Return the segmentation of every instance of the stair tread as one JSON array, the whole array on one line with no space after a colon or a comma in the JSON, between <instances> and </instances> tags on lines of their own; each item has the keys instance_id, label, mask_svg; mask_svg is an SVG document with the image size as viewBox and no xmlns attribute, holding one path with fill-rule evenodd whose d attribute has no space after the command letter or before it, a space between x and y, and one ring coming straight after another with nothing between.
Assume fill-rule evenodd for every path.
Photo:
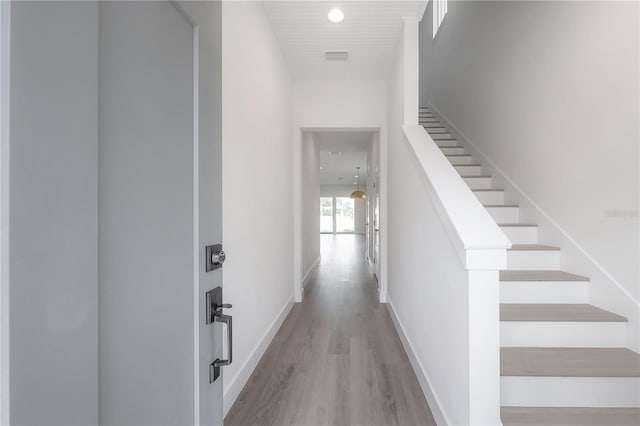
<instances>
[{"instance_id":1,"label":"stair tread","mask_svg":"<svg viewBox=\"0 0 640 426\"><path fill-rule=\"evenodd\" d=\"M501 376L563 377L640 377L640 355L626 348L558 348L504 347L500 349L501 357Z\"/></svg>"},{"instance_id":2,"label":"stair tread","mask_svg":"<svg viewBox=\"0 0 640 426\"><path fill-rule=\"evenodd\" d=\"M508 250L515 251L558 251L561 249L558 247L535 244L515 244Z\"/></svg>"},{"instance_id":3,"label":"stair tread","mask_svg":"<svg viewBox=\"0 0 640 426\"><path fill-rule=\"evenodd\" d=\"M628 426L640 424L640 408L597 407L501 407L501 419L504 426L527 426L544 425L567 426L598 426L607 425Z\"/></svg>"},{"instance_id":4,"label":"stair tread","mask_svg":"<svg viewBox=\"0 0 640 426\"><path fill-rule=\"evenodd\" d=\"M503 227L536 227L539 225L535 224L526 224L516 223L512 224L508 223L500 223L502 224L498 224L498 226Z\"/></svg>"},{"instance_id":5,"label":"stair tread","mask_svg":"<svg viewBox=\"0 0 640 426\"><path fill-rule=\"evenodd\" d=\"M461 164L457 165L454 165L455 168L460 167L481 167L481 164Z\"/></svg>"},{"instance_id":6,"label":"stair tread","mask_svg":"<svg viewBox=\"0 0 640 426\"><path fill-rule=\"evenodd\" d=\"M472 189L472 192L504 192L504 189Z\"/></svg>"},{"instance_id":7,"label":"stair tread","mask_svg":"<svg viewBox=\"0 0 640 426\"><path fill-rule=\"evenodd\" d=\"M627 318L588 304L500 304L500 321L529 321L552 322L627 322Z\"/></svg>"},{"instance_id":8,"label":"stair tread","mask_svg":"<svg viewBox=\"0 0 640 426\"><path fill-rule=\"evenodd\" d=\"M489 175L474 175L470 176L463 176L462 175L463 179L472 178L490 178L493 176Z\"/></svg>"},{"instance_id":9,"label":"stair tread","mask_svg":"<svg viewBox=\"0 0 640 426\"><path fill-rule=\"evenodd\" d=\"M471 157L471 155L469 154L445 154L446 157Z\"/></svg>"},{"instance_id":10,"label":"stair tread","mask_svg":"<svg viewBox=\"0 0 640 426\"><path fill-rule=\"evenodd\" d=\"M500 281L577 281L589 281L588 278L567 272L556 270L502 270L500 273Z\"/></svg>"}]
</instances>

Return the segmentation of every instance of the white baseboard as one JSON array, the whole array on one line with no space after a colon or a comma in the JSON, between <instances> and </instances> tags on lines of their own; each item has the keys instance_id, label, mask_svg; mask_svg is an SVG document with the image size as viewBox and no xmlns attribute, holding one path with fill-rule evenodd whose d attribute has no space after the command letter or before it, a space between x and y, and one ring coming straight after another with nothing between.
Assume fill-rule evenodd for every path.
<instances>
[{"instance_id":1,"label":"white baseboard","mask_svg":"<svg viewBox=\"0 0 640 426\"><path fill-rule=\"evenodd\" d=\"M407 335L403 326L396 313L393 303L389 299L388 304L388 308L391 317L417 378L437 425L449 425L453 424L443 409L440 400L432 386L427 374L416 354L416 352Z\"/></svg>"},{"instance_id":2,"label":"white baseboard","mask_svg":"<svg viewBox=\"0 0 640 426\"><path fill-rule=\"evenodd\" d=\"M539 243L556 245L562 248L561 268L567 268L571 272L590 277L589 294L589 303L627 317L628 321L628 335L627 346L636 352L640 352L640 302L582 246L546 212L526 193L499 167L444 115L433 104L428 105L456 135L465 147L469 147L474 155L480 159L484 169L491 169L493 177L505 185L505 196L511 194L517 198L521 207L521 219L524 210L528 213L526 219L537 222L545 237Z\"/></svg>"},{"instance_id":3,"label":"white baseboard","mask_svg":"<svg viewBox=\"0 0 640 426\"><path fill-rule=\"evenodd\" d=\"M253 372L258 363L273 339L295 303L292 296L286 303L278 315L271 324L262 338L258 343L236 376L230 380L230 385L223 391L223 416L226 416L228 412L237 398Z\"/></svg>"},{"instance_id":4,"label":"white baseboard","mask_svg":"<svg viewBox=\"0 0 640 426\"><path fill-rule=\"evenodd\" d=\"M315 268L320 264L321 260L321 256L318 256L316 259L306 272L302 280L302 282L303 290L305 286L306 288L306 282L309 276L314 269Z\"/></svg>"}]
</instances>

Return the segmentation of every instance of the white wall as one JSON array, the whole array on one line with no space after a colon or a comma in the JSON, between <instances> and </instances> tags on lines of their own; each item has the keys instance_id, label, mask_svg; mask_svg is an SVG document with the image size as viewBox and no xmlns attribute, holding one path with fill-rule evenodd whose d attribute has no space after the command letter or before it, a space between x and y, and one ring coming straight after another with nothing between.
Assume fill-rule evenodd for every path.
<instances>
[{"instance_id":1,"label":"white wall","mask_svg":"<svg viewBox=\"0 0 640 426\"><path fill-rule=\"evenodd\" d=\"M418 22L405 20L403 36L389 82L388 201L390 207L388 217L388 281L388 297L391 314L416 375L438 424L499 424L500 402L499 363L499 269L506 267L506 250L511 244L423 128L417 125L418 95Z\"/></svg>"},{"instance_id":2,"label":"white wall","mask_svg":"<svg viewBox=\"0 0 640 426\"><path fill-rule=\"evenodd\" d=\"M528 198L523 215L527 220L544 222L541 242L562 245L562 267L591 277L591 302L637 319L640 293L639 248L639 111L638 2L450 2L448 14L430 50L428 64L422 74L422 84L427 86L429 101L517 188ZM423 32L429 34L431 20L426 13ZM631 345L639 347L637 327Z\"/></svg>"},{"instance_id":3,"label":"white wall","mask_svg":"<svg viewBox=\"0 0 640 426\"><path fill-rule=\"evenodd\" d=\"M356 129L380 131L380 150L386 150L387 120L387 86L385 81L296 81L294 91L294 212L302 207L302 174L301 170L302 158L302 130L325 130ZM294 222L295 234L295 296L297 301L302 300L302 279L303 275L301 215L297 215ZM386 213L386 188L381 184L381 253L385 251L386 237L384 229ZM379 275L381 287L380 296L381 301L386 301L386 264L383 256ZM381 182L386 180L386 156L381 161Z\"/></svg>"},{"instance_id":4,"label":"white wall","mask_svg":"<svg viewBox=\"0 0 640 426\"><path fill-rule=\"evenodd\" d=\"M430 61L432 46L432 40L433 36L432 32L433 12L433 2L429 1L425 10L425 13L419 27L419 102L420 106L428 106L428 81Z\"/></svg>"},{"instance_id":5,"label":"white wall","mask_svg":"<svg viewBox=\"0 0 640 426\"><path fill-rule=\"evenodd\" d=\"M292 151L292 80L261 4L254 2L223 2L223 240L228 257L223 269L225 300L233 305L232 313L234 320L234 362L224 371L225 411L229 409L254 368L293 301L292 272L293 268Z\"/></svg>"},{"instance_id":6,"label":"white wall","mask_svg":"<svg viewBox=\"0 0 640 426\"><path fill-rule=\"evenodd\" d=\"M352 185L326 184L324 185L320 185L320 196L325 197L349 197L356 188ZM359 234L365 234L366 210L366 205L367 199L356 199L354 202L354 233Z\"/></svg>"},{"instance_id":7,"label":"white wall","mask_svg":"<svg viewBox=\"0 0 640 426\"><path fill-rule=\"evenodd\" d=\"M469 424L469 396L465 391L469 386L469 374L467 318L458 315L466 310L468 295L466 272L449 240L435 208L423 174L419 170L415 157L403 140L402 126L404 122L404 49L399 48L389 82L388 202L390 206L388 220L388 267L388 298L397 326L424 392L436 421L440 424Z\"/></svg>"},{"instance_id":8,"label":"white wall","mask_svg":"<svg viewBox=\"0 0 640 426\"><path fill-rule=\"evenodd\" d=\"M295 86L294 98L295 126L303 128L327 128L331 129L352 128L374 129L386 124L386 83L382 81L371 81L352 80L348 81L296 81Z\"/></svg>"},{"instance_id":9,"label":"white wall","mask_svg":"<svg viewBox=\"0 0 640 426\"><path fill-rule=\"evenodd\" d=\"M320 229L319 216L320 206L319 202L320 192L320 175L319 171L320 163L320 158L319 147L312 132L303 132L302 149L302 204L302 222L303 248L302 259L303 263L302 270L305 278L314 266L319 262L320 256Z\"/></svg>"},{"instance_id":10,"label":"white wall","mask_svg":"<svg viewBox=\"0 0 640 426\"><path fill-rule=\"evenodd\" d=\"M46 424L89 425L98 423L97 195L98 99L98 3L13 2L11 6L11 63L10 242L10 424Z\"/></svg>"}]
</instances>

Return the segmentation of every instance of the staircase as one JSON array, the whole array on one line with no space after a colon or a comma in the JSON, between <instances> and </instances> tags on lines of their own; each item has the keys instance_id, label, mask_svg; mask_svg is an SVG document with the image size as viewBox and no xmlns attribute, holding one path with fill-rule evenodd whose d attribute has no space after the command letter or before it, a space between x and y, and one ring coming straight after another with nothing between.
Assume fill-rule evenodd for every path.
<instances>
[{"instance_id":1,"label":"staircase","mask_svg":"<svg viewBox=\"0 0 640 426\"><path fill-rule=\"evenodd\" d=\"M588 304L588 278L560 270L560 248L538 244L538 226L533 223L520 223L518 205L505 203L504 190L493 187L492 177L484 172L482 165L466 152L464 147L428 107L420 107L419 121L513 244L507 255L507 270L500 271L501 371L501 416L504 425L640 425L640 355L626 348L626 318Z\"/></svg>"}]
</instances>

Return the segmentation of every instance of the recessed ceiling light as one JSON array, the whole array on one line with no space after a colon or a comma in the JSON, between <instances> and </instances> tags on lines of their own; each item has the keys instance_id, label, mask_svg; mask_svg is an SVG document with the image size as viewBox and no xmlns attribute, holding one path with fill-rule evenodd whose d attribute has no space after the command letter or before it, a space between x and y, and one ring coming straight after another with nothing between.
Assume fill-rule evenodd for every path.
<instances>
[{"instance_id":1,"label":"recessed ceiling light","mask_svg":"<svg viewBox=\"0 0 640 426\"><path fill-rule=\"evenodd\" d=\"M339 9L332 9L328 14L328 18L331 22L336 23L343 21L344 17L344 13Z\"/></svg>"},{"instance_id":2,"label":"recessed ceiling light","mask_svg":"<svg viewBox=\"0 0 640 426\"><path fill-rule=\"evenodd\" d=\"M324 170L324 167L322 166L320 166L320 170Z\"/></svg>"}]
</instances>

